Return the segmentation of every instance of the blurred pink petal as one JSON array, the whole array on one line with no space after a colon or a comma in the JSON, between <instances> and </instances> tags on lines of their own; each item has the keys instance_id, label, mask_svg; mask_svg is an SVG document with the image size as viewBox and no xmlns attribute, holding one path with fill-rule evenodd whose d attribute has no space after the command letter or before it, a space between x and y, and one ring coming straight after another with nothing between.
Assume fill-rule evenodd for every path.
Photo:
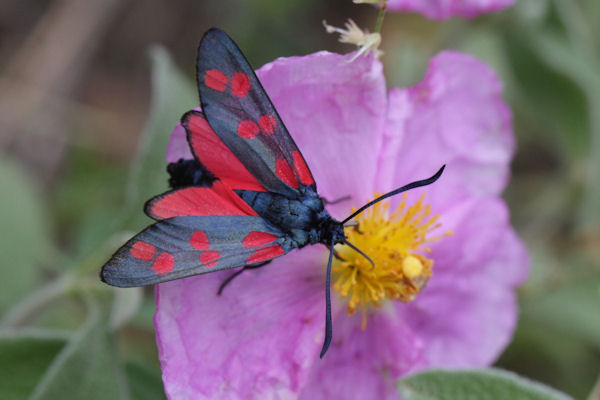
<instances>
[{"instance_id":1,"label":"blurred pink petal","mask_svg":"<svg viewBox=\"0 0 600 400\"><path fill-rule=\"evenodd\" d=\"M314 246L294 252L295 256L278 259L261 269L245 272L226 287L221 297L216 294L219 286L233 271L226 271L169 282L156 286L157 312L155 316L155 327L165 389L170 399L262 399L295 398L304 385L311 367L317 361L323 338L324 301L324 277L319 269L305 267L309 265L325 265L328 256L324 248Z\"/></svg>"},{"instance_id":2,"label":"blurred pink petal","mask_svg":"<svg viewBox=\"0 0 600 400\"><path fill-rule=\"evenodd\" d=\"M387 7L389 11L399 11L420 13L429 18L439 20L455 17L473 18L481 14L499 11L512 5L515 0L388 0Z\"/></svg>"},{"instance_id":3,"label":"blurred pink petal","mask_svg":"<svg viewBox=\"0 0 600 400\"><path fill-rule=\"evenodd\" d=\"M504 203L494 196L481 199L461 202L444 213L443 228L453 230L453 235L432 245L432 255L435 260L434 274L427 288L410 304L396 306L399 317L425 342L424 351L428 366L443 367L464 367L485 366L493 363L509 341L516 325L517 311L516 296L514 290L527 276L529 259L526 251L510 226L508 211Z\"/></svg>"},{"instance_id":4,"label":"blurred pink petal","mask_svg":"<svg viewBox=\"0 0 600 400\"><path fill-rule=\"evenodd\" d=\"M460 200L466 200L474 196L499 195L509 180L509 164L514 152L514 140L511 113L501 96L502 86L497 76L488 66L471 56L447 51L439 54L432 59L423 81L409 89L391 89L388 110L388 117L383 148L380 154L379 186L381 191L432 175L443 163L447 166L441 179L434 185L409 192L409 197L418 198L422 193L427 192L427 200L437 212L442 212L449 206ZM403 159L401 168L394 167L399 159Z\"/></svg>"},{"instance_id":5,"label":"blurred pink petal","mask_svg":"<svg viewBox=\"0 0 600 400\"><path fill-rule=\"evenodd\" d=\"M309 379L300 396L300 400L325 399L398 399L395 387L395 381L404 375L426 364L423 352L423 342L411 331L403 320L393 317L393 308L377 310L370 316L365 330L361 330L361 314L351 316L341 315L334 320L334 338L331 348L324 359L315 362Z\"/></svg>"},{"instance_id":6,"label":"blurred pink petal","mask_svg":"<svg viewBox=\"0 0 600 400\"><path fill-rule=\"evenodd\" d=\"M169 142L167 147L166 158L168 163L175 163L181 159L188 160L194 159L192 154L186 138L186 132L184 128L179 122L175 127L171 133Z\"/></svg>"},{"instance_id":7,"label":"blurred pink petal","mask_svg":"<svg viewBox=\"0 0 600 400\"><path fill-rule=\"evenodd\" d=\"M392 89L387 99L381 64L372 58L360 58L349 64L343 56L322 52L307 56L280 59L261 68L258 74L315 176L320 194L330 200L351 194L352 200L328 208L338 218L371 197L373 189L385 191L432 175L443 164L448 164L444 175L435 184L407 195L414 201L422 192L443 224L439 232L454 230L454 234L430 245L435 266L429 284L412 303L389 302L368 311L366 330L361 329L361 315L346 316L346 300L334 295L334 341L323 361L317 357L323 340L324 312L324 279L327 256L326 247L315 245L292 253L259 270L245 272L228 287L222 297L215 296L218 286L229 273L199 276L156 286L157 308L155 324L165 387L169 398L273 399L320 398L336 399L395 398L394 381L409 372L428 367L482 366L493 362L511 338L516 319L515 287L525 279L528 269L527 253L510 225L507 207L499 196L507 182L514 145L510 112L501 98L501 84L491 69L472 57L449 51L434 57L423 81L410 89Z\"/></svg>"},{"instance_id":8,"label":"blurred pink petal","mask_svg":"<svg viewBox=\"0 0 600 400\"><path fill-rule=\"evenodd\" d=\"M350 195L354 205L361 204L369 200L373 193L376 168L377 150L381 145L387 100L381 63L371 57L360 57L349 64L349 56L320 52L303 57L281 58L258 69L258 76L306 160L315 178L319 194L329 200ZM334 218L345 218L350 210L348 201L327 208Z\"/></svg>"}]
</instances>

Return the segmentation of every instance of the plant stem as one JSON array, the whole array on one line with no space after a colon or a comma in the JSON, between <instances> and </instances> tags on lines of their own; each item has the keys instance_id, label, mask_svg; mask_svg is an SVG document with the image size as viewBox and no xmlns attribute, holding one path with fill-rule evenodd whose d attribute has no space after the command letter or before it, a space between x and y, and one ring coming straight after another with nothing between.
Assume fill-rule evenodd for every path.
<instances>
[{"instance_id":1,"label":"plant stem","mask_svg":"<svg viewBox=\"0 0 600 400\"><path fill-rule=\"evenodd\" d=\"M387 7L387 0L381 0L380 4L380 8L377 19L374 32L379 33L380 33Z\"/></svg>"},{"instance_id":2,"label":"plant stem","mask_svg":"<svg viewBox=\"0 0 600 400\"><path fill-rule=\"evenodd\" d=\"M592 391L587 399L588 400L600 400L600 376L599 376L597 381L592 390Z\"/></svg>"},{"instance_id":3,"label":"plant stem","mask_svg":"<svg viewBox=\"0 0 600 400\"><path fill-rule=\"evenodd\" d=\"M24 324L30 317L43 308L48 306L52 301L61 296L71 287L71 280L69 276L59 279L44 286L36 291L31 295L10 309L0 322L0 326L7 327L16 327Z\"/></svg>"}]
</instances>

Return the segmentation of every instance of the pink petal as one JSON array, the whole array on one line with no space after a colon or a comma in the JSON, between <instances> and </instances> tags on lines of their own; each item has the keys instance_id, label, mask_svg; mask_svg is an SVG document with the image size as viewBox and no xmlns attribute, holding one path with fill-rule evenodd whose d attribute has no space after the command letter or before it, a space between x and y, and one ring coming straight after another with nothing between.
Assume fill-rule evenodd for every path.
<instances>
[{"instance_id":1,"label":"pink petal","mask_svg":"<svg viewBox=\"0 0 600 400\"><path fill-rule=\"evenodd\" d=\"M337 219L347 215L351 206L359 206L372 196L377 154L381 141L387 101L381 63L372 57L361 57L352 62L346 56L325 52L321 52L302 57L281 58L262 67L257 73L279 113L306 160L317 183L319 194L330 201L348 195L352 196L351 201L329 206L328 211Z\"/></svg>"},{"instance_id":2,"label":"pink petal","mask_svg":"<svg viewBox=\"0 0 600 400\"><path fill-rule=\"evenodd\" d=\"M409 305L411 311L401 315L413 329L419 332L419 337L423 340L429 367L451 368L488 366L494 361L509 342L516 325L517 305L514 290L491 285L484 285L487 290L484 294L475 292L468 286L479 283L473 280L469 285L447 282L445 286L438 285L437 290L431 290L414 304Z\"/></svg>"},{"instance_id":3,"label":"pink petal","mask_svg":"<svg viewBox=\"0 0 600 400\"><path fill-rule=\"evenodd\" d=\"M166 154L166 158L168 163L173 163L179 161L180 159L189 160L193 159L193 155L187 141L187 135L184 127L179 122L173 130L170 135L170 139L167 148ZM195 107L194 110L201 111L201 107Z\"/></svg>"},{"instance_id":4,"label":"pink petal","mask_svg":"<svg viewBox=\"0 0 600 400\"><path fill-rule=\"evenodd\" d=\"M410 89L392 89L388 104L380 64L371 58L360 58L349 64L346 57L323 52L311 55L278 60L260 69L259 75L318 182L320 195L330 199L350 194L353 201L329 208L337 218L370 197L374 186L381 191L432 175L444 162L448 170L436 184L408 195L413 198L425 190L436 213L442 213L442 232L452 228L454 235L430 246L436 263L433 277L424 292L411 304L392 303L372 312L365 331L360 330L360 315L348 318L335 300L334 342L324 360L317 360L323 337L324 271L328 254L319 246L310 246L279 259L263 269L246 272L227 288L223 297L214 296L227 271L158 285L155 324L165 387L169 398L269 399L274 398L395 398L393 383L400 376L426 366L477 366L490 364L507 343L514 328L516 316L515 287L526 277L528 266L527 252L510 226L507 208L498 196L507 182L514 144L510 113L500 96L502 86L493 72L475 58L452 52L441 53L431 63L423 82Z\"/></svg>"},{"instance_id":5,"label":"pink petal","mask_svg":"<svg viewBox=\"0 0 600 400\"><path fill-rule=\"evenodd\" d=\"M457 16L468 18L473 18L481 14L498 11L510 6L514 3L514 0L389 0L387 4L388 11L403 11L416 12L422 14L431 19L435 19L439 20Z\"/></svg>"},{"instance_id":6,"label":"pink petal","mask_svg":"<svg viewBox=\"0 0 600 400\"><path fill-rule=\"evenodd\" d=\"M261 269L245 272L231 283L220 297L215 296L219 285L232 271L193 277L157 285L155 327L165 389L170 399L190 398L197 399L260 399L293 398L303 387L313 363L318 357L323 338L324 316L324 270L328 254L320 247L312 246L279 259Z\"/></svg>"},{"instance_id":7,"label":"pink petal","mask_svg":"<svg viewBox=\"0 0 600 400\"><path fill-rule=\"evenodd\" d=\"M171 133L169 142L167 147L166 158L168 163L175 163L181 159L188 160L194 159L192 154L186 138L186 132L184 128L179 122L175 127Z\"/></svg>"},{"instance_id":8,"label":"pink petal","mask_svg":"<svg viewBox=\"0 0 600 400\"><path fill-rule=\"evenodd\" d=\"M431 248L436 259L444 260L434 267L437 274L446 272L456 275L483 273L494 283L509 287L515 287L524 281L527 276L529 263L527 253L522 243L510 225L509 211L505 203L500 199L493 197L481 198L459 203L445 212L440 221L442 225L440 231L452 231L452 235L432 244Z\"/></svg>"},{"instance_id":9,"label":"pink petal","mask_svg":"<svg viewBox=\"0 0 600 400\"><path fill-rule=\"evenodd\" d=\"M435 261L433 275L428 285L412 304L397 306L398 313L423 342L429 365L437 367L460 367L485 366L493 362L508 343L516 324L517 307L514 289L528 276L529 260L525 249L510 226L506 206L501 200L490 198L464 203L448 211L444 216L444 226L454 231L453 235L433 245L431 256Z\"/></svg>"},{"instance_id":10,"label":"pink petal","mask_svg":"<svg viewBox=\"0 0 600 400\"><path fill-rule=\"evenodd\" d=\"M445 163L446 169L442 177L435 184L423 189L412 191L409 196L418 197L423 191L427 192L427 200L438 213L458 201L476 196L497 195L504 189L509 177L509 165L514 149L514 136L512 131L510 111L501 97L502 85L493 71L483 63L473 57L455 52L444 52L433 58L423 81L410 89L391 89L384 142L379 162L378 185L384 190L400 186L414 180L423 179L432 175Z\"/></svg>"},{"instance_id":11,"label":"pink petal","mask_svg":"<svg viewBox=\"0 0 600 400\"><path fill-rule=\"evenodd\" d=\"M325 399L335 400L370 399L397 399L395 380L420 366L426 365L421 341L408 329L404 321L393 317L393 310L384 308L373 312L370 316L365 330L360 329L362 315L357 314L350 317L341 314L334 322L334 339L330 349L323 359L315 361L309 380L300 396L300 400Z\"/></svg>"}]
</instances>

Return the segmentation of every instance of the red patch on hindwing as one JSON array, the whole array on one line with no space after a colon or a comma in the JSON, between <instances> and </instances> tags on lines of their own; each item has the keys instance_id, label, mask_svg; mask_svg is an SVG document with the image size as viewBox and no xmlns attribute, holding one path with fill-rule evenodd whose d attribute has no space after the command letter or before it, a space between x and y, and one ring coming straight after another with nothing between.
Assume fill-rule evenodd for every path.
<instances>
[{"instance_id":1,"label":"red patch on hindwing","mask_svg":"<svg viewBox=\"0 0 600 400\"><path fill-rule=\"evenodd\" d=\"M242 240L242 244L247 248L256 247L264 245L272 242L277 240L277 236L269 233L258 231L252 231Z\"/></svg>"},{"instance_id":2,"label":"red patch on hindwing","mask_svg":"<svg viewBox=\"0 0 600 400\"><path fill-rule=\"evenodd\" d=\"M247 139L252 139L257 136L259 132L259 128L257 124L253 121L249 120L244 120L239 123L237 130L237 134L241 137Z\"/></svg>"},{"instance_id":3,"label":"red patch on hindwing","mask_svg":"<svg viewBox=\"0 0 600 400\"><path fill-rule=\"evenodd\" d=\"M210 88L217 91L221 91L221 92L225 90L228 82L229 82L229 78L223 73L217 69L212 69L205 72L205 85Z\"/></svg>"},{"instance_id":4,"label":"red patch on hindwing","mask_svg":"<svg viewBox=\"0 0 600 400\"><path fill-rule=\"evenodd\" d=\"M206 267L213 267L217 265L218 258L220 257L220 253L216 251L204 251L200 256L200 262Z\"/></svg>"},{"instance_id":5,"label":"red patch on hindwing","mask_svg":"<svg viewBox=\"0 0 600 400\"><path fill-rule=\"evenodd\" d=\"M160 274L164 274L172 271L174 267L175 262L174 261L174 257L170 254L166 252L162 252L156 259L152 266L152 268L156 273Z\"/></svg>"},{"instance_id":6,"label":"red patch on hindwing","mask_svg":"<svg viewBox=\"0 0 600 400\"><path fill-rule=\"evenodd\" d=\"M156 219L165 219L178 216L225 216L236 215L257 216L256 212L247 204L230 188L219 181L215 181L211 187L187 187L169 192L151 199L146 206L146 211L149 216Z\"/></svg>"},{"instance_id":7,"label":"red patch on hindwing","mask_svg":"<svg viewBox=\"0 0 600 400\"><path fill-rule=\"evenodd\" d=\"M205 232L199 230L194 232L190 239L190 242L191 246L198 250L208 250L209 248L209 243L208 238Z\"/></svg>"},{"instance_id":8,"label":"red patch on hindwing","mask_svg":"<svg viewBox=\"0 0 600 400\"><path fill-rule=\"evenodd\" d=\"M269 135L271 135L275 132L276 122L275 118L273 116L269 115L264 115L259 118L258 123L258 124L262 130L264 132Z\"/></svg>"},{"instance_id":9,"label":"red patch on hindwing","mask_svg":"<svg viewBox=\"0 0 600 400\"><path fill-rule=\"evenodd\" d=\"M247 75L243 73L237 73L232 77L231 90L232 94L237 97L241 98L246 96L249 90L251 85Z\"/></svg>"},{"instance_id":10,"label":"red patch on hindwing","mask_svg":"<svg viewBox=\"0 0 600 400\"><path fill-rule=\"evenodd\" d=\"M211 128L201 112L195 112L188 113L183 122L184 126L188 133L188 139L192 147L194 155L216 176L233 189L260 191L267 191L244 166L241 162L222 141Z\"/></svg>"},{"instance_id":11,"label":"red patch on hindwing","mask_svg":"<svg viewBox=\"0 0 600 400\"><path fill-rule=\"evenodd\" d=\"M148 243L142 241L138 241L132 245L130 249L130 254L135 258L142 260L147 261L151 260L154 256L156 252L156 247Z\"/></svg>"},{"instance_id":12,"label":"red patch on hindwing","mask_svg":"<svg viewBox=\"0 0 600 400\"><path fill-rule=\"evenodd\" d=\"M276 162L276 173L279 178L284 182L290 186L294 188L298 189L299 186L295 175L292 169L287 161L283 158L279 158Z\"/></svg>"},{"instance_id":13,"label":"red patch on hindwing","mask_svg":"<svg viewBox=\"0 0 600 400\"><path fill-rule=\"evenodd\" d=\"M307 186L314 184L314 179L311 174L302 155L297 151L293 151L293 159L294 167L300 179L301 183Z\"/></svg>"},{"instance_id":14,"label":"red patch on hindwing","mask_svg":"<svg viewBox=\"0 0 600 400\"><path fill-rule=\"evenodd\" d=\"M259 249L247 258L247 263L254 263L263 261L285 254L285 252L280 245L277 244L266 248Z\"/></svg>"}]
</instances>

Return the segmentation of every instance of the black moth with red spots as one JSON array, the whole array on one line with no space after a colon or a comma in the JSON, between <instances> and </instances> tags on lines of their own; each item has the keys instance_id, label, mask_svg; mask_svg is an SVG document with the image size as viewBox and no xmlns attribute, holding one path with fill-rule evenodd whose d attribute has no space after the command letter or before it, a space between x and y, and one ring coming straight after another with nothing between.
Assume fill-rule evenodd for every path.
<instances>
[{"instance_id":1,"label":"black moth with red spots","mask_svg":"<svg viewBox=\"0 0 600 400\"><path fill-rule=\"evenodd\" d=\"M194 159L169 165L173 189L146 202L145 212L157 221L123 245L102 268L101 279L111 285L125 287L147 285L235 267L253 267L306 245L322 243L330 248L326 279L326 315L325 336L321 357L326 353L332 338L330 291L330 276L334 244L346 244L359 251L346 240L343 228L344 224L378 201L412 188L431 184L441 176L443 167L431 178L411 183L376 199L362 207L343 221L335 221L325 209L323 200L317 193L315 181L303 157L246 59L234 42L222 30L210 29L202 39L198 50L197 77L202 111L190 111L181 118Z\"/></svg>"}]
</instances>

